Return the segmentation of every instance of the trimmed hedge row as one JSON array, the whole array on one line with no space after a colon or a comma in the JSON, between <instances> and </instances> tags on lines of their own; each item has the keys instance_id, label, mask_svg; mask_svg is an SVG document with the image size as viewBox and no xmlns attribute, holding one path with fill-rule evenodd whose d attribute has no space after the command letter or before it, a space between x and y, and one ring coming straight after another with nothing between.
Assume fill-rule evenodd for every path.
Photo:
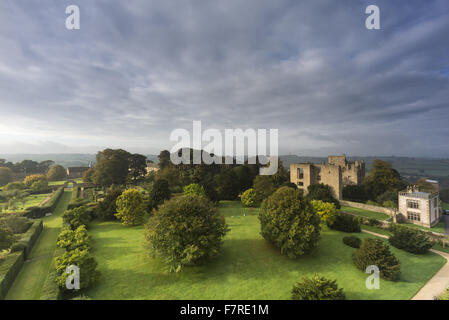
<instances>
[{"instance_id":1,"label":"trimmed hedge row","mask_svg":"<svg viewBox=\"0 0 449 320\"><path fill-rule=\"evenodd\" d=\"M54 211L57 204L60 198L64 191L64 187L60 187L52 196L50 200L42 206L31 207L27 209L28 212L27 217L32 218L39 218L45 216L46 213L51 213Z\"/></svg>"},{"instance_id":2,"label":"trimmed hedge row","mask_svg":"<svg viewBox=\"0 0 449 320\"><path fill-rule=\"evenodd\" d=\"M47 277L42 288L41 297L40 295L40 300L60 300L61 298L61 292L56 282L57 274L56 267L55 269L54 261L57 256L63 252L63 250L61 249L56 249Z\"/></svg>"},{"instance_id":3,"label":"trimmed hedge row","mask_svg":"<svg viewBox=\"0 0 449 320\"><path fill-rule=\"evenodd\" d=\"M24 258L26 259L29 255L35 243L43 229L43 224L42 220L37 220L32 223L27 232L26 232L22 235L21 239L14 243L11 248L11 252L24 251Z\"/></svg>"},{"instance_id":4,"label":"trimmed hedge row","mask_svg":"<svg viewBox=\"0 0 449 320\"><path fill-rule=\"evenodd\" d=\"M20 271L25 260L24 251L10 253L6 259L0 264L0 299L4 299L7 293L14 281L17 275Z\"/></svg>"}]
</instances>

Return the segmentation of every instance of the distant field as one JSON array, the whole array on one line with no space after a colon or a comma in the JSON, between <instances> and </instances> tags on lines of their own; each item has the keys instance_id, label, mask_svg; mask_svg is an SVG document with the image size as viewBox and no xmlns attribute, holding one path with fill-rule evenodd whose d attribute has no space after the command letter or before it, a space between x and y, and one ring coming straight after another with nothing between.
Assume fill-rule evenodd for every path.
<instances>
[{"instance_id":1,"label":"distant field","mask_svg":"<svg viewBox=\"0 0 449 320\"><path fill-rule=\"evenodd\" d=\"M354 214L368 218L374 218L380 220L386 220L390 217L387 214L376 212L371 211L353 207L345 206L341 206L341 211Z\"/></svg>"}]
</instances>

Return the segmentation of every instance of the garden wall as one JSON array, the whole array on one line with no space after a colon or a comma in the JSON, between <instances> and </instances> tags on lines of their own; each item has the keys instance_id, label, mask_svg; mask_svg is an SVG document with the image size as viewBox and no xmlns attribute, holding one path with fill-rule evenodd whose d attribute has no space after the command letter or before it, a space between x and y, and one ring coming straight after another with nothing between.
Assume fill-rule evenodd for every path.
<instances>
[{"instance_id":1,"label":"garden wall","mask_svg":"<svg viewBox=\"0 0 449 320\"><path fill-rule=\"evenodd\" d=\"M372 211L386 214L390 216L394 216L394 209L387 208L378 206L370 205L362 203L355 202L343 200L339 201L341 205L353 207L370 211Z\"/></svg>"}]
</instances>

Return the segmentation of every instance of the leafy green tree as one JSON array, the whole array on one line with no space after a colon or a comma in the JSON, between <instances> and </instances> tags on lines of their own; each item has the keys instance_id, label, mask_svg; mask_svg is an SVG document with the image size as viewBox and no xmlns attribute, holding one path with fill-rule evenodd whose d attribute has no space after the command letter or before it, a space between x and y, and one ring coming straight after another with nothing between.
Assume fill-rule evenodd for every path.
<instances>
[{"instance_id":1,"label":"leafy green tree","mask_svg":"<svg viewBox=\"0 0 449 320\"><path fill-rule=\"evenodd\" d=\"M261 233L264 238L275 246L280 249L281 253L291 258L295 258L311 251L316 247L320 237L320 218L310 203L304 199L300 190L296 190L288 187L282 187L274 193L262 203L262 209L259 215L259 219L261 223Z\"/></svg>"},{"instance_id":2,"label":"leafy green tree","mask_svg":"<svg viewBox=\"0 0 449 320\"><path fill-rule=\"evenodd\" d=\"M356 232L361 232L361 229L359 220L355 217L347 214L341 213L336 213L333 218L333 219L327 221L327 223L328 227L334 230L351 233Z\"/></svg>"},{"instance_id":3,"label":"leafy green tree","mask_svg":"<svg viewBox=\"0 0 449 320\"><path fill-rule=\"evenodd\" d=\"M65 168L60 165L53 165L49 170L46 175L48 180L51 181L55 181L64 180L67 178L67 174Z\"/></svg>"},{"instance_id":4,"label":"leafy green tree","mask_svg":"<svg viewBox=\"0 0 449 320\"><path fill-rule=\"evenodd\" d=\"M299 282L295 284L292 290L292 299L295 300L345 300L346 298L343 289L339 288L335 280L331 280L315 275L309 278L305 277Z\"/></svg>"},{"instance_id":5,"label":"leafy green tree","mask_svg":"<svg viewBox=\"0 0 449 320\"><path fill-rule=\"evenodd\" d=\"M433 193L434 192L439 192L438 187L433 184L429 182L428 182L426 178L420 178L420 179L416 181L415 185L418 186L419 190L425 192Z\"/></svg>"},{"instance_id":6,"label":"leafy green tree","mask_svg":"<svg viewBox=\"0 0 449 320\"><path fill-rule=\"evenodd\" d=\"M73 230L67 227L62 230L58 236L57 241L57 246L66 250L69 251L77 249L84 250L90 249L90 244L89 246L90 239L85 225L80 225L77 229Z\"/></svg>"},{"instance_id":7,"label":"leafy green tree","mask_svg":"<svg viewBox=\"0 0 449 320\"><path fill-rule=\"evenodd\" d=\"M342 193L343 199L356 202L360 202L364 203L367 199L365 189L363 185L347 185L343 187Z\"/></svg>"},{"instance_id":8,"label":"leafy green tree","mask_svg":"<svg viewBox=\"0 0 449 320\"><path fill-rule=\"evenodd\" d=\"M125 150L119 149L115 150L111 149L105 149L97 154L96 158L97 162L94 168L94 171L91 178L93 182L97 185L104 186L111 186L112 184L121 185L126 184L130 166L130 158L131 154Z\"/></svg>"},{"instance_id":9,"label":"leafy green tree","mask_svg":"<svg viewBox=\"0 0 449 320\"><path fill-rule=\"evenodd\" d=\"M161 205L155 214L145 226L145 237L151 254L159 256L165 261L169 270L179 272L183 266L197 264L202 262L207 259L217 256L222 245L222 239L228 230L224 217L219 215L216 208L212 202L203 196L183 196L170 199Z\"/></svg>"},{"instance_id":10,"label":"leafy green tree","mask_svg":"<svg viewBox=\"0 0 449 320\"><path fill-rule=\"evenodd\" d=\"M382 239L366 238L363 241L359 249L354 252L352 258L354 263L359 270L365 271L368 266L373 265L377 266L379 269L381 277L387 280L395 281L399 279L400 275L400 262L391 252L388 245L384 243Z\"/></svg>"},{"instance_id":11,"label":"leafy green tree","mask_svg":"<svg viewBox=\"0 0 449 320\"><path fill-rule=\"evenodd\" d=\"M392 202L396 205L393 207L397 207L398 201L398 192L394 190L387 190L376 198L376 202L381 205L382 205L386 202Z\"/></svg>"},{"instance_id":12,"label":"leafy green tree","mask_svg":"<svg viewBox=\"0 0 449 320\"><path fill-rule=\"evenodd\" d=\"M277 172L273 175L271 177L273 181L274 185L276 189L283 185L285 183L290 181L290 177L289 173L285 168L280 158L278 158L278 168Z\"/></svg>"},{"instance_id":13,"label":"leafy green tree","mask_svg":"<svg viewBox=\"0 0 449 320\"><path fill-rule=\"evenodd\" d=\"M6 191L19 190L24 190L26 187L24 183L20 182L10 182L2 189Z\"/></svg>"},{"instance_id":14,"label":"leafy green tree","mask_svg":"<svg viewBox=\"0 0 449 320\"><path fill-rule=\"evenodd\" d=\"M369 173L364 180L364 184L367 196L370 200L374 200L380 195L387 191L391 191L396 192L405 187L405 185L397 171L393 169L391 163L381 160L377 159L373 161L372 167Z\"/></svg>"},{"instance_id":15,"label":"leafy green tree","mask_svg":"<svg viewBox=\"0 0 449 320\"><path fill-rule=\"evenodd\" d=\"M114 215L117 213L117 209L116 202L118 197L121 196L122 192L121 188L113 185L106 192L104 199L98 205L96 209L96 214L100 219L107 220L115 220L118 218Z\"/></svg>"},{"instance_id":16,"label":"leafy green tree","mask_svg":"<svg viewBox=\"0 0 449 320\"><path fill-rule=\"evenodd\" d=\"M10 168L4 167L0 167L0 186L2 186L6 185L11 182L12 182L13 178L13 172Z\"/></svg>"},{"instance_id":17,"label":"leafy green tree","mask_svg":"<svg viewBox=\"0 0 449 320\"><path fill-rule=\"evenodd\" d=\"M68 266L74 265L79 268L80 276L80 289L83 290L90 288L93 284L97 282L100 276L100 273L97 269L98 264L93 256L89 252L88 250L82 250L77 248L73 250L67 251L62 255L55 258L55 265L57 274L56 281L59 287L63 291L67 291L66 285L66 281L69 275L66 271Z\"/></svg>"},{"instance_id":18,"label":"leafy green tree","mask_svg":"<svg viewBox=\"0 0 449 320\"><path fill-rule=\"evenodd\" d=\"M89 183L93 183L94 168L90 168L84 172L83 175L82 180L83 178L83 182Z\"/></svg>"},{"instance_id":19,"label":"leafy green tree","mask_svg":"<svg viewBox=\"0 0 449 320\"><path fill-rule=\"evenodd\" d=\"M171 164L170 156L170 152L168 150L165 150L161 151L158 157L159 161L159 167L161 170L166 168L170 166Z\"/></svg>"},{"instance_id":20,"label":"leafy green tree","mask_svg":"<svg viewBox=\"0 0 449 320\"><path fill-rule=\"evenodd\" d=\"M193 183L183 188L184 194L184 195L197 196L206 196L206 194L204 188L198 184Z\"/></svg>"},{"instance_id":21,"label":"leafy green tree","mask_svg":"<svg viewBox=\"0 0 449 320\"><path fill-rule=\"evenodd\" d=\"M256 207L258 204L256 199L257 199L256 193L255 189L251 188L247 190L242 194L241 199L242 204L246 206L247 207Z\"/></svg>"},{"instance_id":22,"label":"leafy green tree","mask_svg":"<svg viewBox=\"0 0 449 320\"><path fill-rule=\"evenodd\" d=\"M393 235L389 239L390 244L399 249L402 249L409 252L417 254L423 254L427 252L433 246L433 242L431 240L423 231L401 226L395 226L393 229Z\"/></svg>"},{"instance_id":23,"label":"leafy green tree","mask_svg":"<svg viewBox=\"0 0 449 320\"><path fill-rule=\"evenodd\" d=\"M48 190L48 181L46 180L36 180L38 181L34 181L31 186L30 189L34 191L43 192Z\"/></svg>"},{"instance_id":24,"label":"leafy green tree","mask_svg":"<svg viewBox=\"0 0 449 320\"><path fill-rule=\"evenodd\" d=\"M254 179L257 174L255 174L249 165L245 164L246 165L239 165L233 169L236 174L238 182L238 193L240 193L250 188L253 184Z\"/></svg>"},{"instance_id":25,"label":"leafy green tree","mask_svg":"<svg viewBox=\"0 0 449 320\"><path fill-rule=\"evenodd\" d=\"M337 214L337 210L334 203L325 202L320 200L312 200L311 203L317 213L320 217L322 223L332 222Z\"/></svg>"},{"instance_id":26,"label":"leafy green tree","mask_svg":"<svg viewBox=\"0 0 449 320\"><path fill-rule=\"evenodd\" d=\"M275 187L272 179L271 176L265 175L260 175L255 178L254 183L253 189L256 191L256 200L259 204L260 203L265 199L266 199L276 191Z\"/></svg>"},{"instance_id":27,"label":"leafy green tree","mask_svg":"<svg viewBox=\"0 0 449 320\"><path fill-rule=\"evenodd\" d=\"M144 216L146 212L145 203L144 199L141 193L136 189L128 189L122 193L122 195L118 197L116 202L117 208L117 212L115 215L123 224L128 225L135 225L142 224Z\"/></svg>"},{"instance_id":28,"label":"leafy green tree","mask_svg":"<svg viewBox=\"0 0 449 320\"><path fill-rule=\"evenodd\" d=\"M0 251L2 250L9 249L15 240L15 236L13 231L4 221L0 221Z\"/></svg>"},{"instance_id":29,"label":"leafy green tree","mask_svg":"<svg viewBox=\"0 0 449 320\"><path fill-rule=\"evenodd\" d=\"M166 200L170 199L171 193L168 182L166 180L160 179L155 181L149 192L148 207L148 209L151 213L151 210L155 209L160 205Z\"/></svg>"},{"instance_id":30,"label":"leafy green tree","mask_svg":"<svg viewBox=\"0 0 449 320\"><path fill-rule=\"evenodd\" d=\"M331 187L329 185L321 184L312 184L314 185L309 185L308 188L307 198L309 201L316 200L320 200L324 202L334 203L336 208L340 210L340 204L338 200L334 197Z\"/></svg>"},{"instance_id":31,"label":"leafy green tree","mask_svg":"<svg viewBox=\"0 0 449 320\"><path fill-rule=\"evenodd\" d=\"M237 175L233 169L228 167L224 167L220 173L214 177L217 187L220 200L234 200L237 198L239 191L239 184Z\"/></svg>"}]
</instances>

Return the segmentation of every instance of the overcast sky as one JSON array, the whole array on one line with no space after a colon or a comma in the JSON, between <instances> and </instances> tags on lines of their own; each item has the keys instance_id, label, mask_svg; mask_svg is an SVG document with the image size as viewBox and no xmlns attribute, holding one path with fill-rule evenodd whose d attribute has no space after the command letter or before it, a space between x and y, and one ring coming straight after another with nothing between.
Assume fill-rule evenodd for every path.
<instances>
[{"instance_id":1,"label":"overcast sky","mask_svg":"<svg viewBox=\"0 0 449 320\"><path fill-rule=\"evenodd\" d=\"M177 128L191 129L193 120L201 120L204 128L279 128L280 154L321 155L344 153L351 155L391 155L449 157L449 1L440 1L276 0L180 0L176 1L98 0L45 1L1 0L0 8L0 153L49 153L94 152L103 147L120 147L134 152L157 153L174 145L169 139L170 132ZM78 5L81 12L81 30L65 29L65 7L72 4ZM370 3L380 7L381 30L367 30L365 9Z\"/></svg>"}]
</instances>

